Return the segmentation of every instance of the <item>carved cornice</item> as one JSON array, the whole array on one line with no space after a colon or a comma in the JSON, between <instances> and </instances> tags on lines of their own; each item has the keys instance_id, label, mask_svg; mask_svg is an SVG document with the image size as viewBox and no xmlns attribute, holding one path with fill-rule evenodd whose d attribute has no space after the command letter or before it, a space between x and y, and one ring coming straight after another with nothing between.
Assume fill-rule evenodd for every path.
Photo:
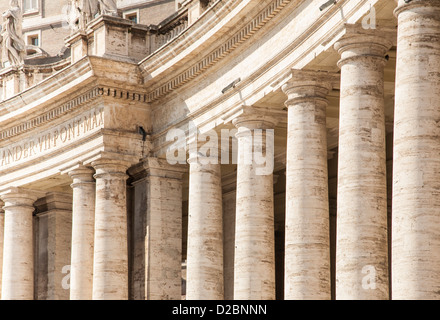
<instances>
[{"instance_id":1,"label":"carved cornice","mask_svg":"<svg viewBox=\"0 0 440 320\"><path fill-rule=\"evenodd\" d=\"M29 120L4 130L0 131L0 140L12 137L23 133L58 118L74 109L80 105L90 101L97 97L98 88L95 88L67 102Z\"/></svg>"},{"instance_id":2,"label":"carved cornice","mask_svg":"<svg viewBox=\"0 0 440 320\"><path fill-rule=\"evenodd\" d=\"M100 86L95 86L94 88L74 98L39 115L21 123L0 131L0 140L8 139L24 133L38 127L55 120L65 115L94 100L99 97L109 97L117 99L130 100L145 103L146 101L146 94L115 88Z\"/></svg>"},{"instance_id":3,"label":"carved cornice","mask_svg":"<svg viewBox=\"0 0 440 320\"><path fill-rule=\"evenodd\" d=\"M194 63L188 68L163 84L150 91L147 95L147 101L152 102L160 98L164 95L176 89L201 74L202 72L211 67L248 39L259 30L263 27L271 20L288 4L293 0L274 0L254 17L254 18L227 40L201 59Z\"/></svg>"},{"instance_id":4,"label":"carved cornice","mask_svg":"<svg viewBox=\"0 0 440 320\"><path fill-rule=\"evenodd\" d=\"M117 88L103 87L102 86L98 88L98 94L102 96L114 97L115 98L120 99L131 100L146 103L147 101L147 95L144 93L136 92L129 90L125 90Z\"/></svg>"}]
</instances>

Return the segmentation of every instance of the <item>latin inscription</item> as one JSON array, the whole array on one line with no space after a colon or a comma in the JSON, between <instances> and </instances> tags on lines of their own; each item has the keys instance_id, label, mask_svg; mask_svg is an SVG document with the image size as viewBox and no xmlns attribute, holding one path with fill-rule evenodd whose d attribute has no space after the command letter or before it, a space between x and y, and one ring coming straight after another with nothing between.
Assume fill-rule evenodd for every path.
<instances>
[{"instance_id":1,"label":"latin inscription","mask_svg":"<svg viewBox=\"0 0 440 320\"><path fill-rule=\"evenodd\" d=\"M82 137L94 130L103 127L104 123L104 118L103 109L94 109L50 130L38 135L34 138L22 143L18 143L14 145L0 149L0 168L37 157L45 153L65 145L72 141Z\"/></svg>"}]
</instances>

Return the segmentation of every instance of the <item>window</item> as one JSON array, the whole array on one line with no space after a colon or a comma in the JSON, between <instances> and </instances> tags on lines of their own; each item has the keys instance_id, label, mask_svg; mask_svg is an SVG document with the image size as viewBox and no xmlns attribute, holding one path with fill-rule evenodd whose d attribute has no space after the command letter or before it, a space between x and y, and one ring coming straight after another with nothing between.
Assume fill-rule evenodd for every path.
<instances>
[{"instance_id":1,"label":"window","mask_svg":"<svg viewBox=\"0 0 440 320\"><path fill-rule=\"evenodd\" d=\"M139 11L140 10L137 9L133 10L127 11L123 13L123 18L134 22L135 23L139 23Z\"/></svg>"},{"instance_id":2,"label":"window","mask_svg":"<svg viewBox=\"0 0 440 320\"><path fill-rule=\"evenodd\" d=\"M130 14L132 15L127 15L126 18L127 19L134 22L135 23L137 23L137 14Z\"/></svg>"},{"instance_id":3,"label":"window","mask_svg":"<svg viewBox=\"0 0 440 320\"><path fill-rule=\"evenodd\" d=\"M28 42L31 45L35 46L39 46L39 37L37 36L30 36Z\"/></svg>"},{"instance_id":4,"label":"window","mask_svg":"<svg viewBox=\"0 0 440 320\"><path fill-rule=\"evenodd\" d=\"M34 11L38 11L39 4L38 6L38 4L39 0L23 0L23 4L24 12Z\"/></svg>"},{"instance_id":5,"label":"window","mask_svg":"<svg viewBox=\"0 0 440 320\"><path fill-rule=\"evenodd\" d=\"M33 31L25 33L24 36L25 41L26 45L33 46L37 46L37 47L41 46L41 31L39 30L35 31Z\"/></svg>"}]
</instances>

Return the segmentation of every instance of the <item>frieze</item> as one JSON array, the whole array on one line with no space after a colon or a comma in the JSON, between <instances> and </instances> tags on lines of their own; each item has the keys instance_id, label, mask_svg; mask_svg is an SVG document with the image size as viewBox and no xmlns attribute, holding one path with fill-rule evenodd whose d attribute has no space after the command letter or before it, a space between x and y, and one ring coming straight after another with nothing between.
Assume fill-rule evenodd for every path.
<instances>
[{"instance_id":1,"label":"frieze","mask_svg":"<svg viewBox=\"0 0 440 320\"><path fill-rule=\"evenodd\" d=\"M66 114L83 105L92 101L96 98L102 96L112 97L118 99L122 99L142 102L146 102L146 95L141 93L124 90L116 88L105 87L99 86L101 87L96 87L73 99L40 115L13 127L0 131L0 141L22 134L28 131L52 121Z\"/></svg>"},{"instance_id":2,"label":"frieze","mask_svg":"<svg viewBox=\"0 0 440 320\"><path fill-rule=\"evenodd\" d=\"M148 93L146 101L151 102L158 99L162 96L192 80L208 68L216 63L232 51L239 45L251 37L256 32L269 22L273 18L286 6L292 1L290 0L274 0L251 21L244 27L202 59L166 83L159 87Z\"/></svg>"},{"instance_id":3,"label":"frieze","mask_svg":"<svg viewBox=\"0 0 440 320\"><path fill-rule=\"evenodd\" d=\"M55 127L47 130L25 141L21 141L6 147L0 149L0 170L12 165L37 158L72 143L76 140L83 138L104 127L104 108L95 108Z\"/></svg>"}]
</instances>

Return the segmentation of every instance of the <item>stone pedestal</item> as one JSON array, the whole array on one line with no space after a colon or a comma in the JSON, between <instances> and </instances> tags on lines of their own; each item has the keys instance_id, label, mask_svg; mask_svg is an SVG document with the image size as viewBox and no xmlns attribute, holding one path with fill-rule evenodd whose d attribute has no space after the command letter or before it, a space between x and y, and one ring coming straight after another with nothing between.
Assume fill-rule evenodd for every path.
<instances>
[{"instance_id":1,"label":"stone pedestal","mask_svg":"<svg viewBox=\"0 0 440 320\"><path fill-rule=\"evenodd\" d=\"M2 82L1 95L2 100L5 100L11 98L25 89L26 89L26 77L24 72L22 68L14 66L5 68L0 71L0 78Z\"/></svg>"},{"instance_id":2,"label":"stone pedestal","mask_svg":"<svg viewBox=\"0 0 440 320\"><path fill-rule=\"evenodd\" d=\"M392 45L379 30L365 30L348 24L346 35L336 43L335 47L342 57L338 64L341 69L339 156L337 227L336 299L389 299L387 224L386 154L385 149L384 78L385 55Z\"/></svg>"},{"instance_id":3,"label":"stone pedestal","mask_svg":"<svg viewBox=\"0 0 440 320\"><path fill-rule=\"evenodd\" d=\"M32 300L34 297L34 282L33 227L32 215L34 211L33 205L37 198L41 195L32 191L19 188L11 188L0 196L5 204L4 208L5 212L4 227L3 260L2 287L2 300Z\"/></svg>"},{"instance_id":4,"label":"stone pedestal","mask_svg":"<svg viewBox=\"0 0 440 320\"><path fill-rule=\"evenodd\" d=\"M72 222L72 245L71 264L70 297L71 300L91 300L93 289L93 271L94 249L95 196L96 190L95 181L93 177L94 171L92 168L81 166L69 172L69 176L73 179L72 187L73 191Z\"/></svg>"},{"instance_id":5,"label":"stone pedestal","mask_svg":"<svg viewBox=\"0 0 440 320\"><path fill-rule=\"evenodd\" d=\"M72 198L70 194L60 193L48 193L45 197L37 201L34 205L38 212L34 218L35 242L35 298L39 300L68 300L70 296L69 284L70 280L71 243L72 221Z\"/></svg>"},{"instance_id":6,"label":"stone pedestal","mask_svg":"<svg viewBox=\"0 0 440 320\"><path fill-rule=\"evenodd\" d=\"M221 174L221 164L207 164L203 163L208 159L203 159L200 155L190 154L189 162L190 166L189 191L188 245L187 248L187 290L186 294L187 300L224 300L223 266L223 234Z\"/></svg>"},{"instance_id":7,"label":"stone pedestal","mask_svg":"<svg viewBox=\"0 0 440 320\"><path fill-rule=\"evenodd\" d=\"M440 2L435 0L413 1L407 4L403 0L399 0L395 13L398 18L398 34L395 101L394 152L392 222L392 299L440 299L440 274L438 270L440 263L440 199L438 195L440 188L440 147L439 130L440 108Z\"/></svg>"},{"instance_id":8,"label":"stone pedestal","mask_svg":"<svg viewBox=\"0 0 440 320\"><path fill-rule=\"evenodd\" d=\"M144 25L134 23L132 21L115 16L106 15L102 15L92 21L87 26L87 31L79 30L65 40L66 46L71 48L71 60L72 64L89 55L104 57L120 61L136 62L141 60L151 53L150 36L149 28Z\"/></svg>"},{"instance_id":9,"label":"stone pedestal","mask_svg":"<svg viewBox=\"0 0 440 320\"><path fill-rule=\"evenodd\" d=\"M182 294L182 176L187 171L186 166L174 165L169 165L166 160L154 158L146 158L144 161L130 169L130 175L133 176L134 196L135 201L133 227L134 225L133 258L133 287L135 299L160 300L181 300Z\"/></svg>"},{"instance_id":10,"label":"stone pedestal","mask_svg":"<svg viewBox=\"0 0 440 320\"><path fill-rule=\"evenodd\" d=\"M126 193L126 181L128 177L126 171L130 164L123 161L106 159L102 159L91 163L96 171L95 177L96 181L95 225L94 244L93 294L93 300L128 300L128 259Z\"/></svg>"},{"instance_id":11,"label":"stone pedestal","mask_svg":"<svg viewBox=\"0 0 440 320\"><path fill-rule=\"evenodd\" d=\"M289 98L286 104L288 108L288 132L286 178L286 213L285 254L285 300L308 300L331 299L330 270L330 248L328 186L327 151L326 110L328 103L326 97L332 86L332 81L335 77L325 72L317 72L297 70L292 70L292 80L282 88Z\"/></svg>"},{"instance_id":12,"label":"stone pedestal","mask_svg":"<svg viewBox=\"0 0 440 320\"><path fill-rule=\"evenodd\" d=\"M237 128L238 148L237 185L235 246L234 291L234 300L275 300L275 259L274 226L273 185L273 162L274 156L270 148L266 155L268 161L272 161L272 173L261 170L261 165L256 162L254 157L258 150L254 146L255 130L262 130L262 151L266 150L266 137L274 134L266 129L274 129L277 121L267 113L259 112L253 108L246 108L244 113L233 121Z\"/></svg>"}]
</instances>

